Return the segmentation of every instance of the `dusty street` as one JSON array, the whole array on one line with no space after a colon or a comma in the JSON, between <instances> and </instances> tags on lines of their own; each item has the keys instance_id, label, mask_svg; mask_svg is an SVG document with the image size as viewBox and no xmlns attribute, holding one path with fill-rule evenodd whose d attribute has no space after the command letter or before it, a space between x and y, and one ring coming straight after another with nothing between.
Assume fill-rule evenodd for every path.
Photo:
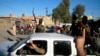
<instances>
[{"instance_id":1,"label":"dusty street","mask_svg":"<svg viewBox=\"0 0 100 56\"><path fill-rule=\"evenodd\" d=\"M1 25L0 26L0 43L3 42L12 41L14 41L25 38L29 35L18 35L14 36L10 35L7 31L10 27L9 26Z\"/></svg>"}]
</instances>

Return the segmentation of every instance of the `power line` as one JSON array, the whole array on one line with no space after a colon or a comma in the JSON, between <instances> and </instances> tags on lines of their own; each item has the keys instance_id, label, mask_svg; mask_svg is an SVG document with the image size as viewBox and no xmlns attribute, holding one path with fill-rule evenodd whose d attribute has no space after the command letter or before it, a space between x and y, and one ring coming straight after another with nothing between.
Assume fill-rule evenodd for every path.
<instances>
[{"instance_id":1,"label":"power line","mask_svg":"<svg viewBox=\"0 0 100 56\"><path fill-rule=\"evenodd\" d=\"M21 10L16 9L4 4L2 4L0 3L1 6L12 10L19 12L21 12Z\"/></svg>"}]
</instances>

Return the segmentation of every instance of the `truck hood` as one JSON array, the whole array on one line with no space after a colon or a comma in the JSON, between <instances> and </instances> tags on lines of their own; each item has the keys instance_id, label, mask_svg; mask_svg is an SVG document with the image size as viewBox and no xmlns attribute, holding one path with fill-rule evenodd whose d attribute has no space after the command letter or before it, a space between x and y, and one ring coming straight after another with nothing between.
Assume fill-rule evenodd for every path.
<instances>
[{"instance_id":1,"label":"truck hood","mask_svg":"<svg viewBox=\"0 0 100 56\"><path fill-rule=\"evenodd\" d=\"M12 41L8 42L4 42L0 43L0 56L6 56L7 52L7 51L10 47L16 43L16 41Z\"/></svg>"}]
</instances>

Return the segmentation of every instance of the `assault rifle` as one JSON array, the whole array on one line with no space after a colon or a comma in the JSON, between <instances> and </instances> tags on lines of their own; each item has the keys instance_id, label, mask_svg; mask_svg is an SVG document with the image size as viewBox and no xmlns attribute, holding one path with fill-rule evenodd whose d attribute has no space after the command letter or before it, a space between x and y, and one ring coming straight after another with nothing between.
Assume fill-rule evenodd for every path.
<instances>
[{"instance_id":1,"label":"assault rifle","mask_svg":"<svg viewBox=\"0 0 100 56\"><path fill-rule=\"evenodd\" d=\"M33 11L32 11L35 23L37 23L36 18L34 11L34 9L33 7Z\"/></svg>"}]
</instances>

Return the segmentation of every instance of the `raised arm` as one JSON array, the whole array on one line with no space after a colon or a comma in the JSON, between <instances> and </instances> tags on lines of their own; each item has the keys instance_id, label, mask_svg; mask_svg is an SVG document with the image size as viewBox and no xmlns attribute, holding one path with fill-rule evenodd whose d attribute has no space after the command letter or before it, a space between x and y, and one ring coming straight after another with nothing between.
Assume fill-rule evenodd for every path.
<instances>
[{"instance_id":1,"label":"raised arm","mask_svg":"<svg viewBox=\"0 0 100 56\"><path fill-rule=\"evenodd\" d=\"M32 40L30 40L31 48L32 49L41 54L45 54L46 51L44 50L46 49L40 48L35 44L34 44Z\"/></svg>"},{"instance_id":2,"label":"raised arm","mask_svg":"<svg viewBox=\"0 0 100 56\"><path fill-rule=\"evenodd\" d=\"M75 44L77 52L77 55L80 56L86 56L84 48L85 40L85 29L83 29L82 36L77 36L75 39Z\"/></svg>"}]
</instances>

